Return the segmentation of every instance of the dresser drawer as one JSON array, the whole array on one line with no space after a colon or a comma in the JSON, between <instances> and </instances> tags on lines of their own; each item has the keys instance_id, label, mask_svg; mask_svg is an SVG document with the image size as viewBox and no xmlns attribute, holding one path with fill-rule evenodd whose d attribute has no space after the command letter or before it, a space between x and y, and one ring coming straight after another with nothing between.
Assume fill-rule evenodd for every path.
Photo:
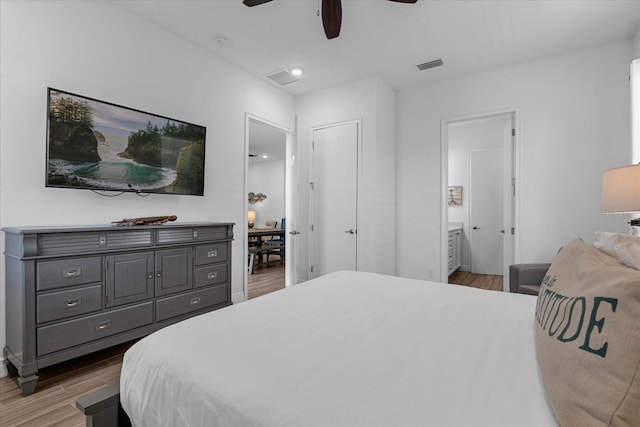
<instances>
[{"instance_id":1,"label":"dresser drawer","mask_svg":"<svg viewBox=\"0 0 640 427\"><path fill-rule=\"evenodd\" d=\"M196 246L196 266L207 264L215 263L227 261L227 247L228 247L226 243L217 243L219 244L200 245Z\"/></svg>"},{"instance_id":2,"label":"dresser drawer","mask_svg":"<svg viewBox=\"0 0 640 427\"><path fill-rule=\"evenodd\" d=\"M214 284L226 282L227 280L227 263L223 264L220 264L209 266L200 267L196 268L196 272L195 287L197 288Z\"/></svg>"},{"instance_id":3,"label":"dresser drawer","mask_svg":"<svg viewBox=\"0 0 640 427\"><path fill-rule=\"evenodd\" d=\"M148 302L143 304L111 311L107 313L98 314L79 319L68 321L45 327L37 328L37 352L38 356L69 348L75 346L110 336L153 323L153 302Z\"/></svg>"},{"instance_id":4,"label":"dresser drawer","mask_svg":"<svg viewBox=\"0 0 640 427\"><path fill-rule=\"evenodd\" d=\"M101 257L87 257L85 258L73 258L51 261L43 261L37 263L37 291L52 289L68 286L98 282L102 282L102 266Z\"/></svg>"},{"instance_id":5,"label":"dresser drawer","mask_svg":"<svg viewBox=\"0 0 640 427\"><path fill-rule=\"evenodd\" d=\"M137 231L128 230L126 231L112 232L106 233L106 246L110 249L120 249L124 248L147 247L153 245L153 234L151 230L135 230Z\"/></svg>"},{"instance_id":6,"label":"dresser drawer","mask_svg":"<svg viewBox=\"0 0 640 427\"><path fill-rule=\"evenodd\" d=\"M102 284L96 284L96 285L45 294L37 295L37 323L42 323L97 311L102 308Z\"/></svg>"},{"instance_id":7,"label":"dresser drawer","mask_svg":"<svg viewBox=\"0 0 640 427\"><path fill-rule=\"evenodd\" d=\"M185 243L194 241L196 235L191 228L175 228L170 227L166 228L161 228L156 231L156 243L162 245L166 244Z\"/></svg>"},{"instance_id":8,"label":"dresser drawer","mask_svg":"<svg viewBox=\"0 0 640 427\"><path fill-rule=\"evenodd\" d=\"M38 235L38 255L62 255L81 254L105 249L106 241L103 235L98 232L66 232L62 233L49 233Z\"/></svg>"},{"instance_id":9,"label":"dresser drawer","mask_svg":"<svg viewBox=\"0 0 640 427\"><path fill-rule=\"evenodd\" d=\"M212 307L216 305L224 303L228 300L228 286L225 284L214 287L162 299L156 301L156 321L162 321L177 316L185 314L208 307Z\"/></svg>"},{"instance_id":10,"label":"dresser drawer","mask_svg":"<svg viewBox=\"0 0 640 427\"><path fill-rule=\"evenodd\" d=\"M232 237L232 235L229 235L229 229L225 226L220 227L201 227L194 230L194 240L223 240L228 239Z\"/></svg>"}]
</instances>

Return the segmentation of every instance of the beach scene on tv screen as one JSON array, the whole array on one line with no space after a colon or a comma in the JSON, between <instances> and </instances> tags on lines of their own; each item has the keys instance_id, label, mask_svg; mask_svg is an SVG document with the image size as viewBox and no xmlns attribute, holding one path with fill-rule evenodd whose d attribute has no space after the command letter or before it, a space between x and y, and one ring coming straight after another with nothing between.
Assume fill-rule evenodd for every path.
<instances>
[{"instance_id":1,"label":"beach scene on tv screen","mask_svg":"<svg viewBox=\"0 0 640 427\"><path fill-rule=\"evenodd\" d=\"M48 163L47 186L86 188L91 189L203 195L205 127L198 126L59 91L49 90Z\"/></svg>"}]
</instances>

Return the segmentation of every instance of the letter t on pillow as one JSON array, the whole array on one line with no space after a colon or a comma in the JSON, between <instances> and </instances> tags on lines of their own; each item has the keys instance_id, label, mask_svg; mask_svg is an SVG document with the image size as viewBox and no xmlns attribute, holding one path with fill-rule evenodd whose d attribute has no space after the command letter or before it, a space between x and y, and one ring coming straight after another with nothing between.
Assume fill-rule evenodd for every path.
<instances>
[{"instance_id":1,"label":"letter t on pillow","mask_svg":"<svg viewBox=\"0 0 640 427\"><path fill-rule=\"evenodd\" d=\"M556 257L542 283L536 307L535 341L538 364L549 399L561 426L640 426L640 271L628 267L578 238L565 246Z\"/></svg>"}]
</instances>

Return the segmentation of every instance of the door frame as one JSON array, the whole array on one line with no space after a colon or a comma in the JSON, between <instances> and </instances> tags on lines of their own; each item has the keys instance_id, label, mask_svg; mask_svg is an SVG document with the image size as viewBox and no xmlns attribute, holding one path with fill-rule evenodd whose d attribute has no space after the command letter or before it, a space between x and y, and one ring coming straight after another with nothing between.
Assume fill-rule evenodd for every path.
<instances>
[{"instance_id":1,"label":"door frame","mask_svg":"<svg viewBox=\"0 0 640 427\"><path fill-rule=\"evenodd\" d=\"M345 125L356 124L357 128L357 151L356 156L357 160L356 207L356 270L357 271L359 253L358 248L359 239L358 236L359 227L361 223L360 212L361 183L363 182L362 173L363 156L362 147L363 122L362 118L357 118L346 120L313 126L310 128L311 132L311 143L314 144L314 133L319 130ZM314 256L313 247L314 232L310 229L313 223L313 193L311 189L311 183L315 180L315 175L313 158L314 154L313 149L309 149L309 159L308 157L309 171L308 224L310 225L308 245L308 264L309 268L308 275L309 280L317 276L310 270L313 265Z\"/></svg>"},{"instance_id":2,"label":"door frame","mask_svg":"<svg viewBox=\"0 0 640 427\"><path fill-rule=\"evenodd\" d=\"M243 285L244 301L248 300L248 276L246 247L248 247L248 229L246 225L246 212L250 209L247 196L248 192L249 153L250 131L250 121L259 122L282 131L285 136L285 214L288 230L295 230L297 226L297 210L295 203L299 202L298 187L298 176L297 165L295 161L296 149L294 130L251 113L245 113L244 186L244 211L243 216L245 220L242 235L243 255ZM297 283L296 273L297 255L297 246L294 241L295 236L287 232L285 236L285 247L289 251L285 265L285 288Z\"/></svg>"},{"instance_id":3,"label":"door frame","mask_svg":"<svg viewBox=\"0 0 640 427\"><path fill-rule=\"evenodd\" d=\"M510 108L505 109L444 119L441 119L441 174L440 203L441 207L440 240L440 280L444 283L448 282L448 222L448 178L449 126L456 123L485 119L505 115L511 116L512 129L516 129L511 139L511 144L505 144L505 155L511 162L505 162L504 167L510 169L511 182L504 181L504 186L512 191L511 203L505 203L505 223L511 225L504 228L510 232L514 228L513 239L504 239L503 250L503 288L504 292L509 292L509 265L520 261L520 244L519 240L520 220L520 198L519 191L520 185L521 155L520 143L521 139L521 120L519 108Z\"/></svg>"}]
</instances>

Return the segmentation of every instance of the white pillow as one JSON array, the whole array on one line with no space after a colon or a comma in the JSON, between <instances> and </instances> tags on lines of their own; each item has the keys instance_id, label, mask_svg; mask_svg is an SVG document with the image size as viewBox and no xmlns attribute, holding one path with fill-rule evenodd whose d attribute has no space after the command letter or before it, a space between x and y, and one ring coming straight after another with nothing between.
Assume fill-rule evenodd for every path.
<instances>
[{"instance_id":1,"label":"white pillow","mask_svg":"<svg viewBox=\"0 0 640 427\"><path fill-rule=\"evenodd\" d=\"M618 243L614 249L616 254L616 258L624 265L635 269L640 271L640 245L632 243Z\"/></svg>"},{"instance_id":2,"label":"white pillow","mask_svg":"<svg viewBox=\"0 0 640 427\"><path fill-rule=\"evenodd\" d=\"M599 231L595 233L595 239L593 246L610 256L614 258L626 266L635 269L640 270L640 236L626 235L624 234Z\"/></svg>"}]
</instances>

